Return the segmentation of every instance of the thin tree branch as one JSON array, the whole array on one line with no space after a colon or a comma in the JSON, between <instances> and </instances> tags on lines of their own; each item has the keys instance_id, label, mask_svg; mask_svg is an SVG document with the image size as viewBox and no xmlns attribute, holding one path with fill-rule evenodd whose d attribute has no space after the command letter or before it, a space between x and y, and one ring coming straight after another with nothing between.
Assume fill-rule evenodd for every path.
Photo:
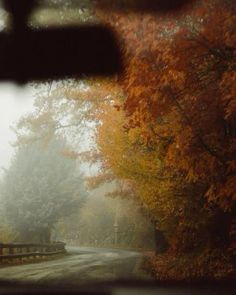
<instances>
[{"instance_id":1,"label":"thin tree branch","mask_svg":"<svg viewBox=\"0 0 236 295\"><path fill-rule=\"evenodd\" d=\"M213 150L204 140L199 130L197 130L196 129L189 117L187 116L185 111L181 105L173 92L169 86L167 90L168 92L170 97L175 104L181 115L189 126L193 129L191 130L196 130L196 132L195 135L199 142L202 146L209 154L217 159L221 164L225 164L225 163L224 159Z\"/></svg>"}]
</instances>

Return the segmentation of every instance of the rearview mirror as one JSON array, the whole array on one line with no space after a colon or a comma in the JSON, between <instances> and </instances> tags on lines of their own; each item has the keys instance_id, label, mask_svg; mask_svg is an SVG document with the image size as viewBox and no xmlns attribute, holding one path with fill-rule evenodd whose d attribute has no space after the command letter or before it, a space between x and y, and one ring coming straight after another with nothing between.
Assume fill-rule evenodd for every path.
<instances>
[{"instance_id":1,"label":"rearview mirror","mask_svg":"<svg viewBox=\"0 0 236 295\"><path fill-rule=\"evenodd\" d=\"M87 75L112 75L118 73L121 69L121 60L119 50L114 35L109 29L102 26L86 26L82 27L70 27L39 30L26 30L20 34L0 33L0 80L9 80L23 83L32 80L37 80L58 79L67 77Z\"/></svg>"}]
</instances>

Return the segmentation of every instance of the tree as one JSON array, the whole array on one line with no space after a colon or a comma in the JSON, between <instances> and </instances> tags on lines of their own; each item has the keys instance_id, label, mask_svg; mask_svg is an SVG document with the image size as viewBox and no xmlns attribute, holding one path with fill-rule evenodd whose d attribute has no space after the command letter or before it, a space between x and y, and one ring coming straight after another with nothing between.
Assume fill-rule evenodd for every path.
<instances>
[{"instance_id":1,"label":"tree","mask_svg":"<svg viewBox=\"0 0 236 295\"><path fill-rule=\"evenodd\" d=\"M111 15L101 15L116 29L123 41L123 49L126 66L125 75L121 77L120 82L127 95L127 99L123 107L128 117L127 130L139 127L148 145L156 146L166 144L165 164L167 168L176 169L185 176L185 182L204 182L207 186L205 195L209 202L215 204L225 211L229 211L235 207L235 127L235 60L236 62L235 47L236 36L234 27L235 19L235 5L232 1L211 0L213 1L200 1L196 4L186 8L177 14L157 15L151 13L142 15L134 14L129 15L118 13Z\"/></svg>"},{"instance_id":2,"label":"tree","mask_svg":"<svg viewBox=\"0 0 236 295\"><path fill-rule=\"evenodd\" d=\"M177 11L158 13L148 10L144 13L126 12L114 9L107 13L99 7L103 1L97 1L96 14L114 29L119 37L126 69L124 73L115 79L101 83L99 79L86 81L81 88L67 83L67 88L62 90L63 95L75 108L69 110L65 104L45 99L38 110L35 117L24 119L22 126L36 127L44 131L44 122L48 122L52 130L62 130L85 121L92 122L96 144L91 154L87 153L85 158L99 164L98 174L88 180L93 187L116 180L126 189L114 191L112 195L135 199L146 209L157 228L163 232L170 246L167 252L171 260L165 257L162 266L168 261L174 265L176 274L182 272L181 259L184 257L186 266L193 254L196 259L196 272L187 268L186 273L204 276L209 272L213 275L215 266L208 270L207 259L215 259L215 253L218 267L224 264L226 259L232 265L230 250L233 245L231 235L236 210L235 199L235 175L236 171L235 158L236 149L235 140L236 113L235 92L235 6L234 1L211 0L209 1L194 1L194 4L184 6ZM60 115L66 109L70 124L61 124ZM55 125L50 123L51 118L58 118ZM114 80L120 85L111 86ZM130 6L136 2L131 0Z\"/></svg>"},{"instance_id":3,"label":"tree","mask_svg":"<svg viewBox=\"0 0 236 295\"><path fill-rule=\"evenodd\" d=\"M49 242L51 230L56 222L61 218L69 215L75 211L82 204L85 194L82 177L77 168L75 160L64 156L64 152L69 148L63 138L58 137L50 140L50 142L46 145L41 142L35 142L27 145L23 145L18 148L9 169L5 172L2 191L2 200L6 217L8 221L19 234L19 239L23 241L30 241Z\"/></svg>"},{"instance_id":4,"label":"tree","mask_svg":"<svg viewBox=\"0 0 236 295\"><path fill-rule=\"evenodd\" d=\"M126 72L121 78L120 82L127 95L127 100L123 106L128 118L127 131L137 126L145 139L144 144L153 147L165 144L165 169L177 170L179 175L183 175L186 183L196 182L206 185L204 194L209 203L218 206L221 210L228 211L235 210L235 131L235 86L235 32L234 28L235 16L235 6L233 1L211 0L213 1L200 1L194 5L188 6L178 13L162 14L149 13L144 15L115 13L111 15L101 14L119 34L122 40Z\"/></svg>"},{"instance_id":5,"label":"tree","mask_svg":"<svg viewBox=\"0 0 236 295\"><path fill-rule=\"evenodd\" d=\"M101 113L101 123L97 128L96 140L98 147L98 153L95 158L96 160L100 154L99 160L102 162L99 172L96 176L90 178L89 182L94 188L104 182L114 181L114 179L120 179L124 184L124 189L120 191L116 190L116 195L125 198L131 198L136 200L140 205L146 209L158 232L163 231L168 239L172 249L179 252L192 248L196 244L201 245L206 244L210 237L208 225L211 221L215 211L206 208L203 195L204 185L199 184L197 185L191 182L186 183L184 177L178 173L176 169L166 169L165 164L165 153L166 145L153 146L145 145L145 139L139 127L133 128L128 132L124 132L124 125L126 121L124 112L116 109L117 101L114 100L112 104L103 109Z\"/></svg>"},{"instance_id":6,"label":"tree","mask_svg":"<svg viewBox=\"0 0 236 295\"><path fill-rule=\"evenodd\" d=\"M115 245L114 224L116 220L118 226L118 233L117 246L122 247L143 248L152 249L154 245L153 240L153 228L148 218L144 216L135 202L129 200L107 197L103 195L111 188L111 186L105 185L91 192L79 214L77 213L58 223L55 233L61 239L67 241L68 244L73 243L76 245L110 247ZM129 211L132 206L132 212Z\"/></svg>"}]
</instances>

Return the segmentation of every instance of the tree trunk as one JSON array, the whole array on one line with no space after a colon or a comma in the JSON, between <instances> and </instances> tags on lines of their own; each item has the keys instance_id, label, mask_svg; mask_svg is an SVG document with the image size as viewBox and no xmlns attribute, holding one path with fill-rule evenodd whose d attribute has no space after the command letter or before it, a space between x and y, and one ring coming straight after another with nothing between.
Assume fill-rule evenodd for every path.
<instances>
[{"instance_id":1,"label":"tree trunk","mask_svg":"<svg viewBox=\"0 0 236 295\"><path fill-rule=\"evenodd\" d=\"M213 247L220 248L225 248L229 247L230 243L230 231L233 218L232 213L222 212L224 211L219 211L215 216L213 220L213 223L211 229L211 242Z\"/></svg>"},{"instance_id":2,"label":"tree trunk","mask_svg":"<svg viewBox=\"0 0 236 295\"><path fill-rule=\"evenodd\" d=\"M42 229L37 232L37 239L39 243L50 243L51 241L51 229L49 228L44 228Z\"/></svg>"},{"instance_id":3,"label":"tree trunk","mask_svg":"<svg viewBox=\"0 0 236 295\"><path fill-rule=\"evenodd\" d=\"M155 252L156 254L160 254L166 252L168 250L169 246L166 238L164 234L161 230L159 230L155 227L154 231L156 232L154 232L155 238L155 249L156 247Z\"/></svg>"}]
</instances>

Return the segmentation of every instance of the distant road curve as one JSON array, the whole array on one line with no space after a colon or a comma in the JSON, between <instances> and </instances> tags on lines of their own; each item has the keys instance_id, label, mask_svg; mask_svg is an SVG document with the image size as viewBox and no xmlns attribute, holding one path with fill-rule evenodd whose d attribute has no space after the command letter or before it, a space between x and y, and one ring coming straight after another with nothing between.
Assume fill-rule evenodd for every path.
<instances>
[{"instance_id":1,"label":"distant road curve","mask_svg":"<svg viewBox=\"0 0 236 295\"><path fill-rule=\"evenodd\" d=\"M140 267L143 255L137 252L117 249L86 248L84 247L67 247L68 255L55 260L31 264L15 266L11 266L0 268L0 280L14 280L22 282L57 283L56 282L74 284L92 281L106 281L120 279L149 279L149 276L142 271Z\"/></svg>"}]
</instances>

